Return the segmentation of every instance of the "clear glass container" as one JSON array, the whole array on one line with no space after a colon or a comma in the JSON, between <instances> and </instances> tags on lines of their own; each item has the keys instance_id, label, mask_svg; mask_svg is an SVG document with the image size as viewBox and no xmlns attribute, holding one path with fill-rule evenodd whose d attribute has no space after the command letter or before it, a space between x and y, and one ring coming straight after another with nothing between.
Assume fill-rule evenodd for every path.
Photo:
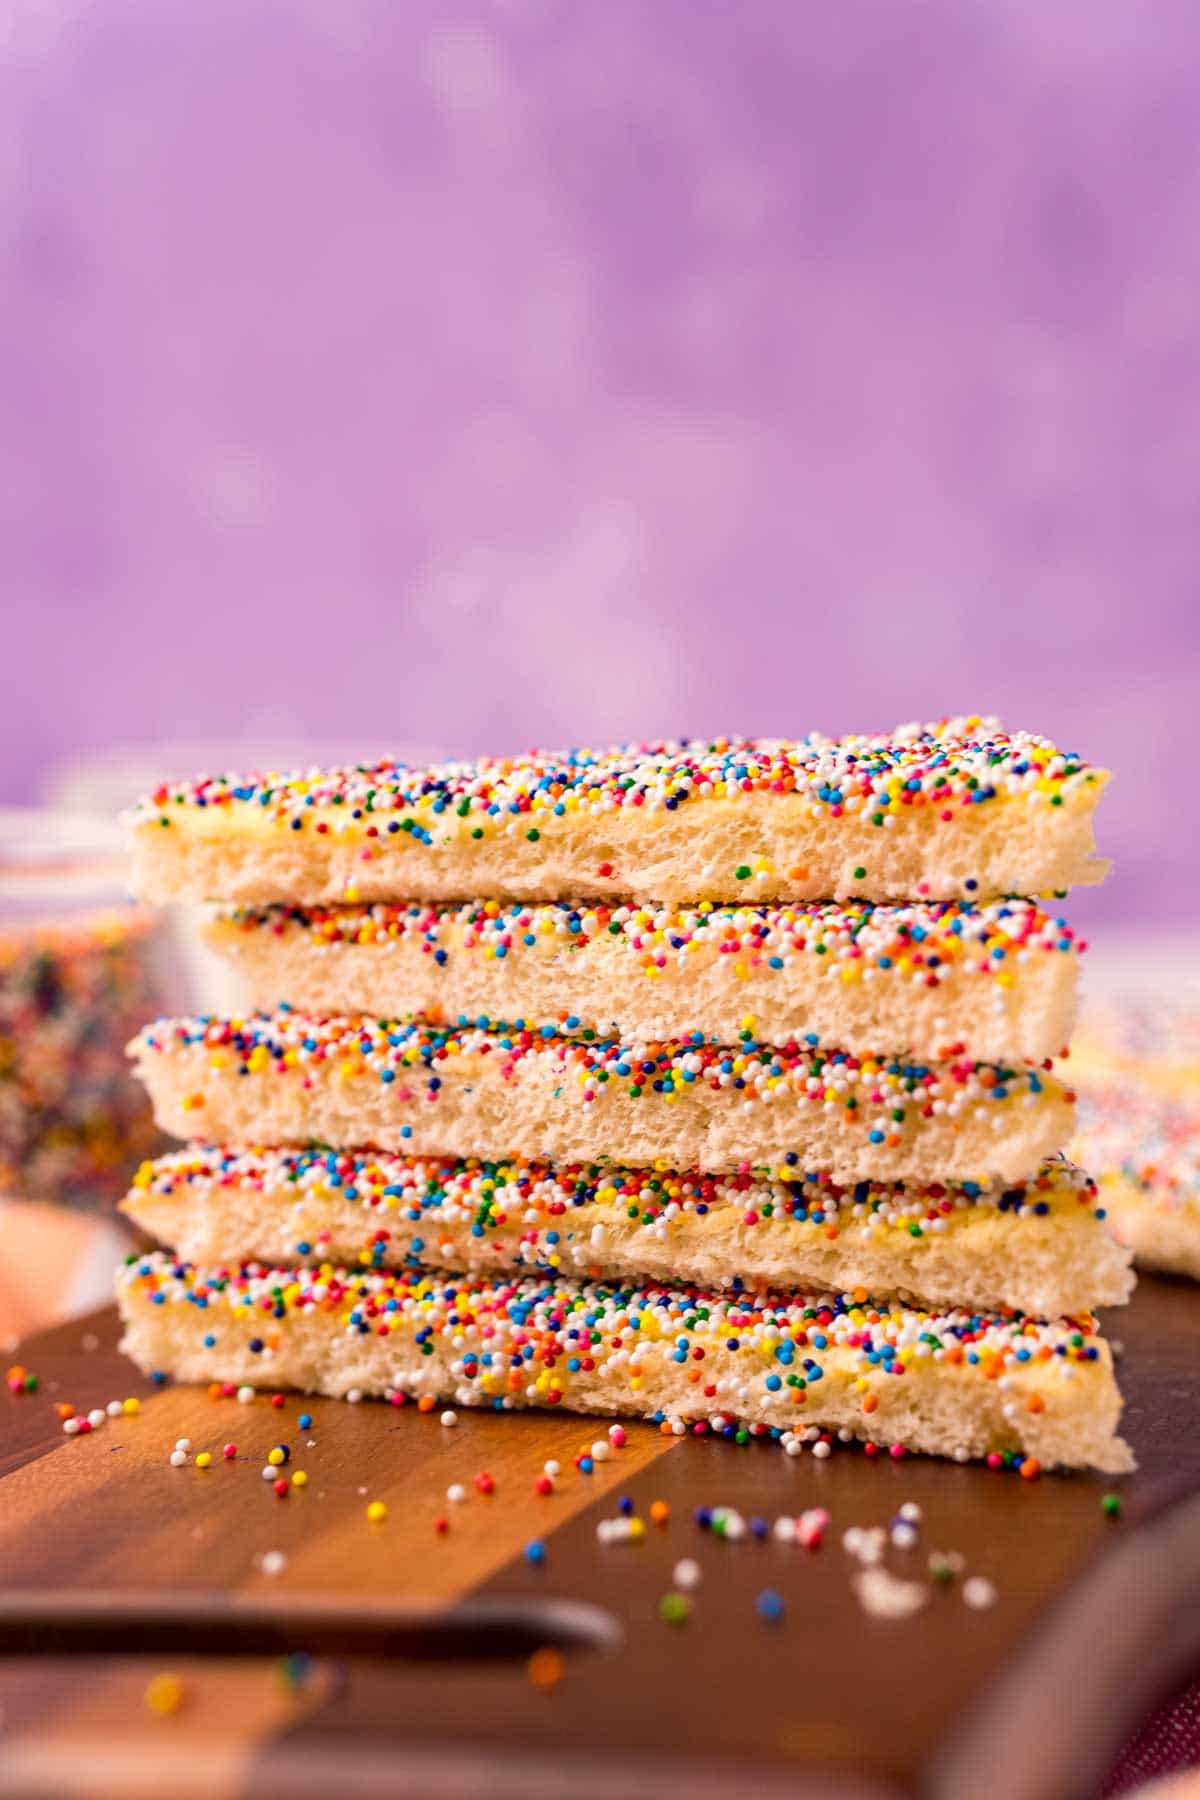
<instances>
[{"instance_id":1,"label":"clear glass container","mask_svg":"<svg viewBox=\"0 0 1200 1800\"><path fill-rule=\"evenodd\" d=\"M181 986L167 928L159 916L128 900L120 828L93 816L29 809L0 809L0 1194L94 1210L112 1207L140 1159L162 1147L144 1094L130 1072L125 1047L143 1023L169 1009Z\"/></svg>"}]
</instances>

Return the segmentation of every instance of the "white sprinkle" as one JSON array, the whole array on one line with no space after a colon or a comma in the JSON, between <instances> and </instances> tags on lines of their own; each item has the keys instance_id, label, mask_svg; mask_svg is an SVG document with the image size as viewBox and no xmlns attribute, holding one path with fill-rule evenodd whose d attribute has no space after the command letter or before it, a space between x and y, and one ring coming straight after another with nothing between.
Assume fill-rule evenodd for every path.
<instances>
[{"instance_id":1,"label":"white sprinkle","mask_svg":"<svg viewBox=\"0 0 1200 1800\"><path fill-rule=\"evenodd\" d=\"M918 1503L909 1501L902 1504L898 1510L898 1517L910 1523L918 1523L922 1517L922 1510Z\"/></svg>"},{"instance_id":2,"label":"white sprinkle","mask_svg":"<svg viewBox=\"0 0 1200 1800\"><path fill-rule=\"evenodd\" d=\"M864 1610L874 1618L899 1619L910 1617L924 1606L928 1598L928 1590L922 1583L902 1580L881 1567L872 1567L863 1570L852 1578L856 1594Z\"/></svg>"},{"instance_id":3,"label":"white sprinkle","mask_svg":"<svg viewBox=\"0 0 1200 1800\"><path fill-rule=\"evenodd\" d=\"M98 1429L106 1423L107 1415L104 1409L98 1408L91 1410L87 1415L89 1423L93 1429Z\"/></svg>"},{"instance_id":4,"label":"white sprinkle","mask_svg":"<svg viewBox=\"0 0 1200 1800\"><path fill-rule=\"evenodd\" d=\"M261 1477L264 1482L274 1481L279 1475L279 1468L273 1465L267 1465L262 1468Z\"/></svg>"},{"instance_id":5,"label":"white sprinkle","mask_svg":"<svg viewBox=\"0 0 1200 1800\"><path fill-rule=\"evenodd\" d=\"M877 1566L882 1560L886 1538L882 1527L851 1527L843 1535L842 1541L844 1549L864 1566Z\"/></svg>"},{"instance_id":6,"label":"white sprinkle","mask_svg":"<svg viewBox=\"0 0 1200 1800\"><path fill-rule=\"evenodd\" d=\"M545 1462L543 1466L543 1472L552 1479L556 1478L561 1472L561 1465L557 1460L551 1459Z\"/></svg>"},{"instance_id":7,"label":"white sprinkle","mask_svg":"<svg viewBox=\"0 0 1200 1800\"><path fill-rule=\"evenodd\" d=\"M119 1400L114 1400L109 1402L106 1408L107 1417L112 1418L117 1418L123 1416L123 1403Z\"/></svg>"},{"instance_id":8,"label":"white sprinkle","mask_svg":"<svg viewBox=\"0 0 1200 1800\"><path fill-rule=\"evenodd\" d=\"M177 1449L170 1454L169 1459L170 1466L178 1468L186 1466L188 1461L188 1456L186 1451Z\"/></svg>"},{"instance_id":9,"label":"white sprinkle","mask_svg":"<svg viewBox=\"0 0 1200 1800\"><path fill-rule=\"evenodd\" d=\"M691 1558L683 1558L675 1564L673 1571L673 1580L676 1587L681 1590L692 1590L700 1585L702 1578L702 1571L698 1562Z\"/></svg>"},{"instance_id":10,"label":"white sprinkle","mask_svg":"<svg viewBox=\"0 0 1200 1800\"><path fill-rule=\"evenodd\" d=\"M458 1422L458 1416L456 1412L451 1409L447 1409L440 1414L440 1422L443 1427L450 1428L455 1427Z\"/></svg>"},{"instance_id":11,"label":"white sprinkle","mask_svg":"<svg viewBox=\"0 0 1200 1800\"><path fill-rule=\"evenodd\" d=\"M823 1460L828 1458L831 1453L831 1446L826 1442L822 1440L814 1444L812 1448L812 1454L815 1458Z\"/></svg>"},{"instance_id":12,"label":"white sprinkle","mask_svg":"<svg viewBox=\"0 0 1200 1800\"><path fill-rule=\"evenodd\" d=\"M460 1483L454 1483L449 1486L446 1492L447 1501L453 1504L463 1503L467 1497L466 1487Z\"/></svg>"},{"instance_id":13,"label":"white sprinkle","mask_svg":"<svg viewBox=\"0 0 1200 1800\"><path fill-rule=\"evenodd\" d=\"M363 1397L362 1389L357 1388L350 1388L345 1395L345 1400L351 1404L356 1404L360 1403Z\"/></svg>"},{"instance_id":14,"label":"white sprinkle","mask_svg":"<svg viewBox=\"0 0 1200 1800\"><path fill-rule=\"evenodd\" d=\"M892 1526L890 1535L892 1544L899 1549L911 1549L916 1545L919 1539L919 1533L915 1526L905 1521L901 1520Z\"/></svg>"},{"instance_id":15,"label":"white sprinkle","mask_svg":"<svg viewBox=\"0 0 1200 1800\"><path fill-rule=\"evenodd\" d=\"M259 1565L262 1573L267 1576L274 1577L281 1573L287 1565L287 1557L281 1550L274 1550L262 1554Z\"/></svg>"},{"instance_id":16,"label":"white sprinkle","mask_svg":"<svg viewBox=\"0 0 1200 1800\"><path fill-rule=\"evenodd\" d=\"M612 1448L607 1440L598 1440L591 1445L591 1454L593 1461L598 1462L608 1460L612 1453Z\"/></svg>"},{"instance_id":17,"label":"white sprinkle","mask_svg":"<svg viewBox=\"0 0 1200 1800\"><path fill-rule=\"evenodd\" d=\"M995 1604L997 1597L997 1591L993 1583L985 1577L975 1576L964 1582L962 1588L963 1602L974 1610L984 1610Z\"/></svg>"},{"instance_id":18,"label":"white sprinkle","mask_svg":"<svg viewBox=\"0 0 1200 1800\"><path fill-rule=\"evenodd\" d=\"M239 1403L244 1405L251 1404L254 1400L256 1396L256 1391L252 1386L244 1385L238 1388L236 1397Z\"/></svg>"},{"instance_id":19,"label":"white sprinkle","mask_svg":"<svg viewBox=\"0 0 1200 1800\"><path fill-rule=\"evenodd\" d=\"M783 1515L777 1517L772 1528L772 1535L778 1542L792 1542L795 1538L796 1521L791 1516Z\"/></svg>"},{"instance_id":20,"label":"white sprinkle","mask_svg":"<svg viewBox=\"0 0 1200 1800\"><path fill-rule=\"evenodd\" d=\"M78 1435L80 1428L80 1420L76 1417L72 1417L65 1420L62 1427L63 1433L68 1436L73 1436Z\"/></svg>"},{"instance_id":21,"label":"white sprinkle","mask_svg":"<svg viewBox=\"0 0 1200 1800\"><path fill-rule=\"evenodd\" d=\"M190 1450L191 1446L190 1438L182 1437L176 1441L175 1450L186 1452Z\"/></svg>"}]
</instances>

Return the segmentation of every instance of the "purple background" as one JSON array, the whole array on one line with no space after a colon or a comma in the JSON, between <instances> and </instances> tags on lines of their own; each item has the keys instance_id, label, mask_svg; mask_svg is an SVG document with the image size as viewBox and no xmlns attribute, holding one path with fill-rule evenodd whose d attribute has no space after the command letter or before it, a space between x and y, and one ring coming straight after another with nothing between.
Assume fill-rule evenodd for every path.
<instances>
[{"instance_id":1,"label":"purple background","mask_svg":"<svg viewBox=\"0 0 1200 1800\"><path fill-rule=\"evenodd\" d=\"M946 710L993 709L1119 767L1101 831L1120 875L1080 916L1194 918L1200 843L1177 772L1194 738L1200 674L1200 16L1193 0L1050 6L923 0L817 6L798 0L460 0L17 0L0 10L0 544L5 612L2 799L35 798L58 759L113 742L271 733L418 740L465 751L665 733L873 728Z\"/></svg>"}]
</instances>

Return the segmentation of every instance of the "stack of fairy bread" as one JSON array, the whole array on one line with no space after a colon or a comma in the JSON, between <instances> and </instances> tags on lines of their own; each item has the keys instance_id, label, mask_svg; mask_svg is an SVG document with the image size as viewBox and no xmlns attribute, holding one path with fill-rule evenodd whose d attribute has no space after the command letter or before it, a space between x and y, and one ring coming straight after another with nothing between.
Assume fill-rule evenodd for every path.
<instances>
[{"instance_id":1,"label":"stack of fairy bread","mask_svg":"<svg viewBox=\"0 0 1200 1800\"><path fill-rule=\"evenodd\" d=\"M429 1396L499 1408L553 1406L782 1439L788 1448L832 1439L1021 1464L1129 1467L1109 1350L1089 1309L1128 1298L1129 1259L1100 1222L1093 1183L1058 1153L1073 1130L1073 1096L1050 1068L1073 1024L1077 948L1070 929L1028 897L1099 879L1090 816L1108 777L1041 739L973 717L873 738L684 741L413 768L392 763L299 774L218 778L161 788L132 815L136 892L154 901L217 900L208 941L240 968L256 1010L243 1017L159 1020L132 1047L162 1127L193 1144L142 1168L125 1210L172 1251L132 1259L119 1280L127 1350L140 1365L190 1379L291 1387L330 1395Z\"/></svg>"}]
</instances>

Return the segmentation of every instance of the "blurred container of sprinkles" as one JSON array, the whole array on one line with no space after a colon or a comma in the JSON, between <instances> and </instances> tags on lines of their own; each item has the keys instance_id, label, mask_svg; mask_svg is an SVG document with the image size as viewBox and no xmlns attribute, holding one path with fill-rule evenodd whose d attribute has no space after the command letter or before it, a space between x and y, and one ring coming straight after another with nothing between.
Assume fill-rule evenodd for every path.
<instances>
[{"instance_id":1,"label":"blurred container of sprinkles","mask_svg":"<svg viewBox=\"0 0 1200 1800\"><path fill-rule=\"evenodd\" d=\"M180 994L167 927L127 898L122 838L118 826L95 816L29 809L0 809L0 1195L44 1200L79 1209L108 1209L118 1199L139 1159L156 1151L159 1141L144 1094L129 1072L124 1046L146 1019L165 1012Z\"/></svg>"}]
</instances>

